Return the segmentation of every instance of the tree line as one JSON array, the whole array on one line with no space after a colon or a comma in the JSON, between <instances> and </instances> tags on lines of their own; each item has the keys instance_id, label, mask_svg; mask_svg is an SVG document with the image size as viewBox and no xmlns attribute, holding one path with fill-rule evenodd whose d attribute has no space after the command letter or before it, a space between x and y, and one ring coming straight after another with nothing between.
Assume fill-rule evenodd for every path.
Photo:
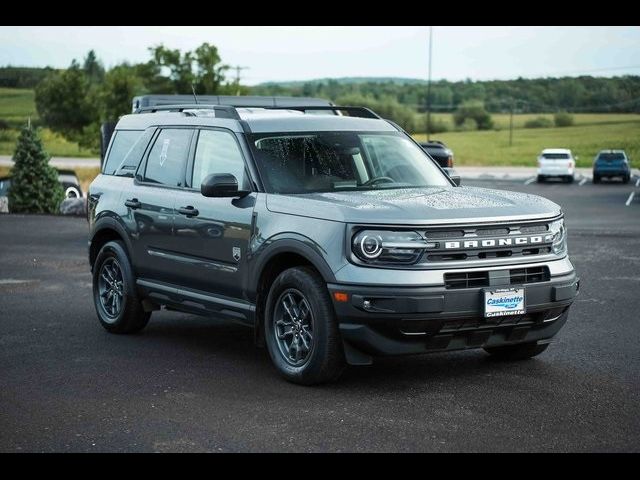
<instances>
[{"instance_id":1,"label":"tree line","mask_svg":"<svg viewBox=\"0 0 640 480\"><path fill-rule=\"evenodd\" d=\"M122 63L107 70L92 50L81 62L74 60L67 69L0 67L0 86L35 88L36 107L44 125L85 147L96 149L99 141L99 127L102 122L111 121L130 111L132 97L143 94L190 94L193 87L197 94L236 94L306 96L326 98L343 105L360 105L370 107L383 116L392 119L409 132L424 132L427 127L427 93L426 82L414 79L326 79L303 82L270 83L249 87L227 79L226 74L230 67L224 64L215 45L204 43L194 50L182 51L160 45L149 48L149 60L137 64ZM625 76L610 78L583 76L579 77L453 82L442 80L432 83L429 101L432 112L452 112L453 128L461 130L492 129L491 113L624 112L640 112L640 76ZM433 117L429 126L432 133L448 130L449 124ZM533 126L544 126L541 120Z\"/></svg>"},{"instance_id":2,"label":"tree line","mask_svg":"<svg viewBox=\"0 0 640 480\"><path fill-rule=\"evenodd\" d=\"M131 112L132 97L143 94L190 94L194 88L197 94L223 94L248 93L248 88L226 80L225 74L229 67L222 62L216 46L204 43L192 51L182 51L161 45L149 48L149 61L135 64L123 63L106 70L94 51L89 51L81 63L74 59L68 68L49 72L35 87L35 104L42 123L54 131L84 147L97 149L99 144L99 131L101 123L116 121L121 115Z\"/></svg>"}]
</instances>

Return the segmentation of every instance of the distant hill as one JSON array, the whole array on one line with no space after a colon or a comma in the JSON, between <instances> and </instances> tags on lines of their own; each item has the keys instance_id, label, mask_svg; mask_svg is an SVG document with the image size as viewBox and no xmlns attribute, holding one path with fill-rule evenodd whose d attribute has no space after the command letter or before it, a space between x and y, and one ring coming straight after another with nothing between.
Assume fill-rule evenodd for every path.
<instances>
[{"instance_id":1,"label":"distant hill","mask_svg":"<svg viewBox=\"0 0 640 480\"><path fill-rule=\"evenodd\" d=\"M54 69L47 67L43 68L37 67L19 67L7 66L5 67L0 67L0 87L13 88L33 88L46 76Z\"/></svg>"},{"instance_id":2,"label":"distant hill","mask_svg":"<svg viewBox=\"0 0 640 480\"><path fill-rule=\"evenodd\" d=\"M297 87L307 84L313 85L327 83L330 81L345 85L353 84L376 83L384 84L385 83L391 83L397 85L407 85L426 84L426 80L414 78L398 77L343 77L331 78L328 77L324 78L308 80L292 81L270 82L264 82L257 85L260 86L278 86L286 88Z\"/></svg>"}]
</instances>

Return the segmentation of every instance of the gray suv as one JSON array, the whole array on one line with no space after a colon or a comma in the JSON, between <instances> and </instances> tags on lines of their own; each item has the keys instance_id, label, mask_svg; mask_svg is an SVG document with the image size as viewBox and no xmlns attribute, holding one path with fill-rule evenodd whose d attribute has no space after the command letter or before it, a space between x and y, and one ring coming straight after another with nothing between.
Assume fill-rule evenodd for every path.
<instances>
[{"instance_id":1,"label":"gray suv","mask_svg":"<svg viewBox=\"0 0 640 480\"><path fill-rule=\"evenodd\" d=\"M533 195L458 186L404 131L365 108L311 105L261 108L193 104L141 108L119 120L109 144L101 174L91 183L89 195L90 238L89 249L95 306L100 323L111 333L133 333L145 328L152 311L164 308L231 320L253 328L257 345L265 345L277 370L289 381L308 385L337 379L346 365L367 365L377 356L479 348L500 359L525 359L542 353L565 322L580 285L567 254L567 239L561 208L550 201Z\"/></svg>"}]
</instances>

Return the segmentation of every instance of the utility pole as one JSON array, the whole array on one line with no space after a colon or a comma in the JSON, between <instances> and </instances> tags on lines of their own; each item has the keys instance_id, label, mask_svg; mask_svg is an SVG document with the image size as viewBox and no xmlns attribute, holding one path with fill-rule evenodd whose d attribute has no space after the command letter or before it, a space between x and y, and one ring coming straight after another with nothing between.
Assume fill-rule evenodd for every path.
<instances>
[{"instance_id":1,"label":"utility pole","mask_svg":"<svg viewBox=\"0 0 640 480\"><path fill-rule=\"evenodd\" d=\"M509 138L509 146L512 146L513 134L513 125L514 105L514 101L515 100L511 99L510 106L510 117Z\"/></svg>"},{"instance_id":2,"label":"utility pole","mask_svg":"<svg viewBox=\"0 0 640 480\"><path fill-rule=\"evenodd\" d=\"M251 67L239 66L232 66L231 69L236 71L235 86L236 84L236 96L240 96L240 85L241 71L249 69Z\"/></svg>"},{"instance_id":3,"label":"utility pole","mask_svg":"<svg viewBox=\"0 0 640 480\"><path fill-rule=\"evenodd\" d=\"M431 85L432 63L432 26L429 26L429 44L428 67L428 72L427 95L427 141L430 141L431 121Z\"/></svg>"}]
</instances>

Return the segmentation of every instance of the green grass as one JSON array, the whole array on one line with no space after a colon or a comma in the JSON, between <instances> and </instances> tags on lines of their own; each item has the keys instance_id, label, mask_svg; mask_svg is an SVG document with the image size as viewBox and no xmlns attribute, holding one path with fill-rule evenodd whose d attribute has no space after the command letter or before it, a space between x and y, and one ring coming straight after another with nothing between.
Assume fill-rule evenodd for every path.
<instances>
[{"instance_id":1,"label":"green grass","mask_svg":"<svg viewBox=\"0 0 640 480\"><path fill-rule=\"evenodd\" d=\"M509 146L509 130L492 131L448 132L431 136L444 142L454 151L455 165L495 165L536 166L536 158L543 148L570 148L579 158L577 162L579 167L590 167L596 153L601 149L614 148L624 149L632 160L632 165L636 168L640 167L640 115L623 115L583 115L577 125L571 127L534 129L513 129L513 145ZM418 140L425 140L424 133L413 136Z\"/></svg>"},{"instance_id":2,"label":"green grass","mask_svg":"<svg viewBox=\"0 0 640 480\"><path fill-rule=\"evenodd\" d=\"M576 126L598 124L606 124L625 123L634 120L640 120L640 114L623 114L573 114L574 120ZM523 128L526 121L540 117L547 118L553 122L554 114L514 114L513 119L514 129ZM501 130L509 128L510 114L492 114L495 129ZM436 121L444 123L451 130L453 130L452 113L435 113L431 117Z\"/></svg>"},{"instance_id":3,"label":"green grass","mask_svg":"<svg viewBox=\"0 0 640 480\"><path fill-rule=\"evenodd\" d=\"M0 88L0 119L7 121L13 128L18 128L26 123L27 119L31 117L32 121L38 119L37 112L35 106L35 95L34 90L26 89Z\"/></svg>"},{"instance_id":4,"label":"green grass","mask_svg":"<svg viewBox=\"0 0 640 480\"><path fill-rule=\"evenodd\" d=\"M10 126L10 130L0 130L0 155L13 155L15 147L15 143L21 127L27 124L28 118L36 124L39 120L35 106L34 91L27 89L20 89L0 88L0 120L6 121ZM79 147L76 142L71 142L59 135L44 127L41 131L41 135L46 151L53 156L86 157L95 157L97 153Z\"/></svg>"},{"instance_id":5,"label":"green grass","mask_svg":"<svg viewBox=\"0 0 640 480\"><path fill-rule=\"evenodd\" d=\"M526 114L514 115L514 145L509 147L509 114L493 114L494 130L488 131L456 132L452 131L433 135L432 138L442 140L454 150L456 165L512 165L535 166L537 156L543 148L559 147L570 148L579 156L578 166L591 166L593 156L602 148L624 148L630 156L635 167L640 167L640 114L574 114L575 126L562 128L523 129L525 121L541 116L553 120L553 114ZM13 155L19 126L26 124L28 116L35 122L39 121L35 107L33 90L0 88L0 119L7 121L12 128L0 132L0 155ZM96 152L79 148L77 144L69 141L45 128L41 132L45 148L51 156L87 157L96 156ZM452 115L448 113L435 113L433 118L443 122L452 129ZM416 134L416 139L424 139L426 135Z\"/></svg>"}]
</instances>

